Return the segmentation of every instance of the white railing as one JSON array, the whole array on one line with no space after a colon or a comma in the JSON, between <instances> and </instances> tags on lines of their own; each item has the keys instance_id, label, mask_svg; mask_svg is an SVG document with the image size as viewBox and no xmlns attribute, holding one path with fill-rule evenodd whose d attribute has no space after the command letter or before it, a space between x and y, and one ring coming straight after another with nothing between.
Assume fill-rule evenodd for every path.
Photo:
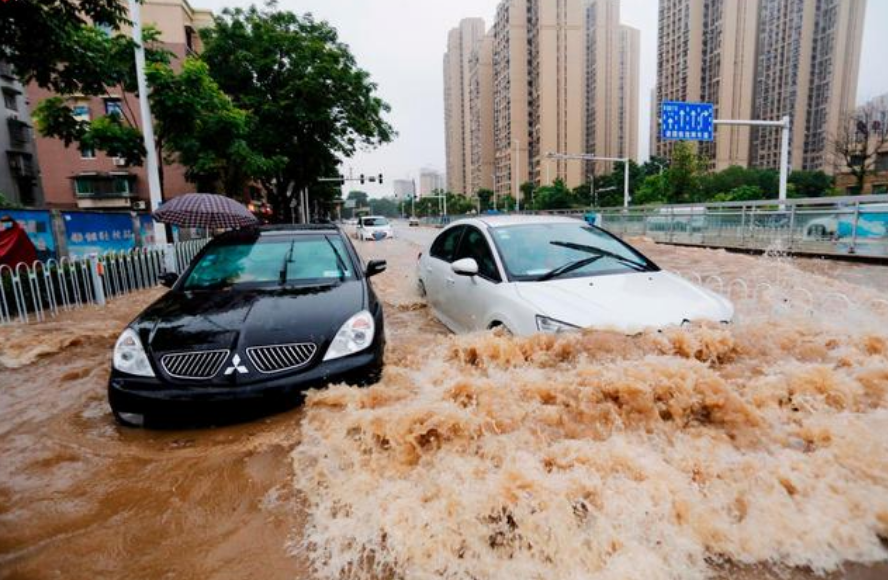
<instances>
[{"instance_id":1,"label":"white railing","mask_svg":"<svg viewBox=\"0 0 888 580\"><path fill-rule=\"evenodd\" d=\"M65 257L58 260L36 261L30 264L20 263L15 266L0 265L0 325L17 323L44 322L48 317L55 317L62 311L68 311L88 305L104 305L106 300L157 286L163 273L170 268L182 273L209 240L199 239L173 244L167 247L145 247L84 257Z\"/></svg>"}]
</instances>

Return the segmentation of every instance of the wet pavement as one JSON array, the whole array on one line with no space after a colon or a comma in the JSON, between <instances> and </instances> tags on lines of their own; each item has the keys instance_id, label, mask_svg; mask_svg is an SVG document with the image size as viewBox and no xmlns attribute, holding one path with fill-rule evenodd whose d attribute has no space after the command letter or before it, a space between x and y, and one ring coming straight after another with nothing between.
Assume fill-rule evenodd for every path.
<instances>
[{"instance_id":1,"label":"wet pavement","mask_svg":"<svg viewBox=\"0 0 888 580\"><path fill-rule=\"evenodd\" d=\"M141 431L115 426L105 400L110 350L120 329L161 292L160 289L115 301L110 307L65 314L48 324L0 328L0 578L596 577L595 578L810 578L805 568L829 572L846 560L864 563L886 559L881 539L888 536L888 332L879 283L860 283L860 278L834 266L815 271L795 261L662 246L636 239L638 247L661 265L734 293L739 320L733 328L623 337L600 332L556 339L515 339L490 335L452 337L430 315L417 293L413 269L418 253L436 231L398 227L399 241L356 244L364 257L389 259L389 271L373 281L386 306L389 345L384 382L369 389L336 387L311 396L307 407L242 425L205 430ZM849 565L829 577L867 579L888 577L888 567ZM784 564L738 568L727 562ZM863 282L888 270L863 274Z\"/></svg>"}]
</instances>

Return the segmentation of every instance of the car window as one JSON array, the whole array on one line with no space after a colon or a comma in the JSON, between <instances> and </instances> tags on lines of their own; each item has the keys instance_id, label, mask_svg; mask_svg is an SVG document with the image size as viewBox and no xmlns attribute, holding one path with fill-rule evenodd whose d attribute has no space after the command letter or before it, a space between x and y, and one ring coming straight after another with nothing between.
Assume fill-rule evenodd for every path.
<instances>
[{"instance_id":1,"label":"car window","mask_svg":"<svg viewBox=\"0 0 888 580\"><path fill-rule=\"evenodd\" d=\"M387 219L383 218L362 218L362 224L367 227L379 227L388 225Z\"/></svg>"},{"instance_id":2,"label":"car window","mask_svg":"<svg viewBox=\"0 0 888 580\"><path fill-rule=\"evenodd\" d=\"M183 290L215 289L222 287L257 286L281 286L282 277L286 284L296 284L325 283L342 279L352 279L355 275L350 256L342 239L335 235L302 235L287 238L261 239L214 245L207 248L184 282Z\"/></svg>"},{"instance_id":3,"label":"car window","mask_svg":"<svg viewBox=\"0 0 888 580\"><path fill-rule=\"evenodd\" d=\"M492 229L492 235L506 271L511 279L519 281L532 281L549 272L572 262L595 256L598 249L621 258L604 257L571 272L563 277L579 277L634 272L640 269L657 270L656 266L639 253L606 232L581 222L575 223L542 223L499 227ZM634 268L629 262L639 265Z\"/></svg>"},{"instance_id":4,"label":"car window","mask_svg":"<svg viewBox=\"0 0 888 580\"><path fill-rule=\"evenodd\" d=\"M479 270L479 275L492 281L499 282L501 279L490 247L483 233L476 228L467 226L460 242L459 247L454 257L454 261L466 258L472 258L477 262Z\"/></svg>"},{"instance_id":5,"label":"car window","mask_svg":"<svg viewBox=\"0 0 888 580\"><path fill-rule=\"evenodd\" d=\"M455 253L459 241L464 229L463 225L449 229L441 234L440 234L433 244L430 250L430 256L440 259L446 262L451 262Z\"/></svg>"}]
</instances>

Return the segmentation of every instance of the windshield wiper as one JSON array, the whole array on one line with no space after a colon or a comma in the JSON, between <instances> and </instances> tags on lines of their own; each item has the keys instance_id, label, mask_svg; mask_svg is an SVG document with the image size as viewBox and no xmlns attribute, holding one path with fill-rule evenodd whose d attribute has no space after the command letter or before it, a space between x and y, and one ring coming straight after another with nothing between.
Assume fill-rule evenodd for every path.
<instances>
[{"instance_id":1,"label":"windshield wiper","mask_svg":"<svg viewBox=\"0 0 888 580\"><path fill-rule=\"evenodd\" d=\"M295 244L295 239L291 240L291 245L287 253L284 258L279 280L281 285L285 285L287 280L288 272L288 264L293 262L292 258Z\"/></svg>"},{"instance_id":2,"label":"windshield wiper","mask_svg":"<svg viewBox=\"0 0 888 580\"><path fill-rule=\"evenodd\" d=\"M603 258L603 256L597 255L591 257L573 261L563 265L550 271L535 279L538 282L546 281L560 276L587 266Z\"/></svg>"},{"instance_id":3,"label":"windshield wiper","mask_svg":"<svg viewBox=\"0 0 888 580\"><path fill-rule=\"evenodd\" d=\"M599 257L607 257L613 259L638 271L649 271L650 267L648 265L631 260L620 255L597 247L568 242L556 241L551 241L550 244L557 246L579 251L596 254Z\"/></svg>"},{"instance_id":4,"label":"windshield wiper","mask_svg":"<svg viewBox=\"0 0 888 580\"><path fill-rule=\"evenodd\" d=\"M340 277L339 275L340 282L344 281L347 268L345 263L339 251L329 237L325 235L325 239L330 246L334 253L340 269Z\"/></svg>"}]
</instances>

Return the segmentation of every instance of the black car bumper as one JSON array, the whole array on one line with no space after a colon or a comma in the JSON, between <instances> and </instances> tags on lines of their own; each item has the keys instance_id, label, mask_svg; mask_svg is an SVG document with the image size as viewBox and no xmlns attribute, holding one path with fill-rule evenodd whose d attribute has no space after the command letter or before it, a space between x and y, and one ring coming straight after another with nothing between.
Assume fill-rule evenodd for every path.
<instances>
[{"instance_id":1,"label":"black car bumper","mask_svg":"<svg viewBox=\"0 0 888 580\"><path fill-rule=\"evenodd\" d=\"M303 393L308 389L339 383L362 385L371 384L377 380L382 369L384 346L378 343L370 350L336 360L324 362L299 374L246 385L227 387L210 387L169 385L156 378L137 377L112 371L108 388L109 402L115 413L150 417L152 421L197 422L235 415L245 415L285 409L301 402Z\"/></svg>"}]
</instances>

